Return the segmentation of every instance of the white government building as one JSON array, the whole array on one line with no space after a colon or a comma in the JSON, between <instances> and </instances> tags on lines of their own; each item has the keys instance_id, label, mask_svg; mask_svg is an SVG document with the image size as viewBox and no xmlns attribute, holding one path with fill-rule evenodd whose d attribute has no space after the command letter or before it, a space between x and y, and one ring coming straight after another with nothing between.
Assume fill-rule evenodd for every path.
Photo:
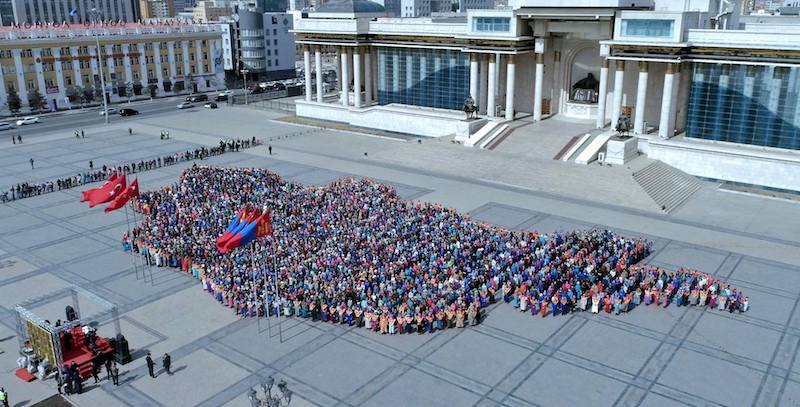
<instances>
[{"instance_id":1,"label":"white government building","mask_svg":"<svg viewBox=\"0 0 800 407\"><path fill-rule=\"evenodd\" d=\"M349 84L335 98L320 94L322 75L306 75L306 98L295 103L298 116L343 122L356 126L436 137L454 135L467 146L482 146L513 120L537 121L560 116L596 124L597 132L582 151L590 162L605 150L621 115L629 119L634 149L699 177L800 192L800 20L796 17L742 16L740 0L510 0L508 8L488 10L469 10L466 14L437 18L389 18L381 5L365 0L333 0L313 11L295 13L296 42L303 47L306 73L321 67L321 54L335 50L339 56L339 83ZM466 121L462 108L470 95L480 108L477 120Z\"/></svg>"}]
</instances>

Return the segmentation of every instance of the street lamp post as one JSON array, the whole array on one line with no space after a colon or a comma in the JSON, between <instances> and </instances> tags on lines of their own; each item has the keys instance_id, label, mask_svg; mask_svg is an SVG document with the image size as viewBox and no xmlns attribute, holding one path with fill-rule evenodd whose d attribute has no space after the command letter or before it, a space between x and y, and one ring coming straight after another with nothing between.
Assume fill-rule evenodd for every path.
<instances>
[{"instance_id":1,"label":"street lamp post","mask_svg":"<svg viewBox=\"0 0 800 407\"><path fill-rule=\"evenodd\" d=\"M96 52L97 60L101 82L102 92L101 91L102 96L104 115L105 124L107 125L109 123L105 81L104 78L103 64L101 61L101 51L100 47L99 38L96 32L96 27L93 27L92 32L96 45ZM94 24L97 24L99 17L99 13L96 8L93 7L89 13L91 17Z\"/></svg>"},{"instance_id":2,"label":"street lamp post","mask_svg":"<svg viewBox=\"0 0 800 407\"><path fill-rule=\"evenodd\" d=\"M247 90L246 85L247 83L246 76L249 71L248 69L242 69L240 72L242 73L243 79L243 88L245 104L246 105L248 104L247 97Z\"/></svg>"}]
</instances>

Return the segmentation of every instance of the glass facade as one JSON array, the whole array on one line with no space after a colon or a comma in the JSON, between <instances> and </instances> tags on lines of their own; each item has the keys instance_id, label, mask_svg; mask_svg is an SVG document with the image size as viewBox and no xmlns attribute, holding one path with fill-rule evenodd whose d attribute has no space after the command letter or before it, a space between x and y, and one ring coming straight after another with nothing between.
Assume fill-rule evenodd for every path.
<instances>
[{"instance_id":1,"label":"glass facade","mask_svg":"<svg viewBox=\"0 0 800 407\"><path fill-rule=\"evenodd\" d=\"M378 48L378 103L382 105L393 103L457 110L462 109L463 104L469 93L469 63L468 54L453 50L402 48Z\"/></svg>"},{"instance_id":2,"label":"glass facade","mask_svg":"<svg viewBox=\"0 0 800 407\"><path fill-rule=\"evenodd\" d=\"M674 20L656 19L623 19L621 23L622 34L625 36L636 36L659 37L672 37L673 33Z\"/></svg>"},{"instance_id":3,"label":"glass facade","mask_svg":"<svg viewBox=\"0 0 800 407\"><path fill-rule=\"evenodd\" d=\"M473 30L481 32L508 32L510 29L510 18L496 17L473 17Z\"/></svg>"},{"instance_id":4,"label":"glass facade","mask_svg":"<svg viewBox=\"0 0 800 407\"><path fill-rule=\"evenodd\" d=\"M687 136L702 139L780 148L796 150L800 150L800 68L694 63L693 68L687 122Z\"/></svg>"}]
</instances>

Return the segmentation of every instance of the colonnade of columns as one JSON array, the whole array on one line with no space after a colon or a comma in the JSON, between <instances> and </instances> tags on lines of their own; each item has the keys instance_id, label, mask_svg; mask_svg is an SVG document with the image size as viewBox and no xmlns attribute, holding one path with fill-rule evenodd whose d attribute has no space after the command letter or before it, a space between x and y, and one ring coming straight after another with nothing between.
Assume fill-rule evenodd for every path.
<instances>
[{"instance_id":1,"label":"colonnade of columns","mask_svg":"<svg viewBox=\"0 0 800 407\"><path fill-rule=\"evenodd\" d=\"M659 118L658 133L661 138L672 138L675 129L677 105L676 101L679 85L680 63L671 63L667 62L664 77ZM645 134L647 130L645 126L645 114L647 106L647 97L650 84L649 72L652 62L639 61L636 96L636 101L634 106L633 133L637 135ZM615 127L622 113L625 72L626 60L615 60L614 84L611 107L611 127ZM598 101L597 129L605 127L607 106L606 101L608 87L609 65L609 60L604 58L601 66Z\"/></svg>"},{"instance_id":2,"label":"colonnade of columns","mask_svg":"<svg viewBox=\"0 0 800 407\"><path fill-rule=\"evenodd\" d=\"M359 46L347 47L343 46L338 49L337 66L339 89L339 102L344 106L352 106L357 108L369 106L377 99L377 75L373 48L369 46ZM314 58L314 66L311 65L311 58L312 46L303 48L305 76L305 101L312 101L314 93L313 91L311 73L316 72L316 101L320 103L324 101L322 62L322 51L320 46L313 46ZM353 94L352 101L350 95L352 83Z\"/></svg>"},{"instance_id":3,"label":"colonnade of columns","mask_svg":"<svg viewBox=\"0 0 800 407\"><path fill-rule=\"evenodd\" d=\"M479 112L493 118L498 114L496 107L497 103L496 97L500 81L498 77L499 67L505 58L506 70L505 119L514 120L515 108L514 102L516 83L516 58L514 54L493 54L471 53L469 69L469 94L476 102L479 108Z\"/></svg>"}]
</instances>

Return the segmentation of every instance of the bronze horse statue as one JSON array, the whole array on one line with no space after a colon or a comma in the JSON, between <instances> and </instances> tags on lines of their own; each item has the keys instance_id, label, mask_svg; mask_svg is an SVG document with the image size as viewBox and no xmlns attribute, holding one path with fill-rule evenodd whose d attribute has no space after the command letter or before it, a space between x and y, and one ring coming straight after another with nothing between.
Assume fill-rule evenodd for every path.
<instances>
[{"instance_id":1,"label":"bronze horse statue","mask_svg":"<svg viewBox=\"0 0 800 407\"><path fill-rule=\"evenodd\" d=\"M469 119L475 118L479 109L478 105L473 101L472 97L468 97L465 101L463 106L463 110L466 115L466 118Z\"/></svg>"}]
</instances>

